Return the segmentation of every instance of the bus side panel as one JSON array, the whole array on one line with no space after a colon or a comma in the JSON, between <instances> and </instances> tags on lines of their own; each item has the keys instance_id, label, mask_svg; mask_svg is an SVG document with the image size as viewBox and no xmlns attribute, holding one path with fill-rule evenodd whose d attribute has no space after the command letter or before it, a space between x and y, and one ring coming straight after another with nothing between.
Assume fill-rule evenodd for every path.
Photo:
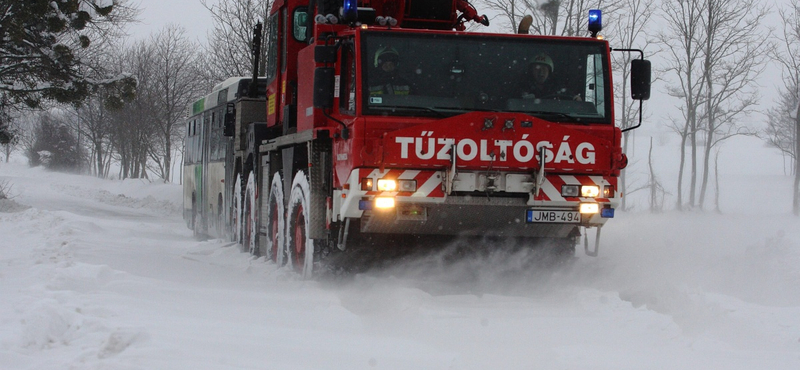
<instances>
[{"instance_id":1,"label":"bus side panel","mask_svg":"<svg viewBox=\"0 0 800 370\"><path fill-rule=\"evenodd\" d=\"M225 165L224 162L210 162L206 174L205 193L208 204L204 205L206 208L209 234L216 237L221 237L224 230L224 194Z\"/></svg>"}]
</instances>

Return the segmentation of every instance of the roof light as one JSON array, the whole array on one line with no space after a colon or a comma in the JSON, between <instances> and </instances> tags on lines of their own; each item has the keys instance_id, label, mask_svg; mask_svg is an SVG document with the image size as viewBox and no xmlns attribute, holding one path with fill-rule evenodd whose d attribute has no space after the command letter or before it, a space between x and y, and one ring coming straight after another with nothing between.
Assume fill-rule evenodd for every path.
<instances>
[{"instance_id":1,"label":"roof light","mask_svg":"<svg viewBox=\"0 0 800 370\"><path fill-rule=\"evenodd\" d=\"M358 0L344 0L341 14L344 21L348 23L355 22L358 18L358 13L357 9L358 5Z\"/></svg>"},{"instance_id":2,"label":"roof light","mask_svg":"<svg viewBox=\"0 0 800 370\"><path fill-rule=\"evenodd\" d=\"M601 10L597 9L589 10L589 18L588 29L591 33L593 38L598 35L596 34L602 30L602 14Z\"/></svg>"}]
</instances>

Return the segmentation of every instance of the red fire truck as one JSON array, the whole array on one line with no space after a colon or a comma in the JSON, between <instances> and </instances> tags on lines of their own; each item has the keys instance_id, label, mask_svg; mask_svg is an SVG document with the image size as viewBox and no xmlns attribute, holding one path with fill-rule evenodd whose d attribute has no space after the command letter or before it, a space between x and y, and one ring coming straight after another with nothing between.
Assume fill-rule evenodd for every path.
<instances>
[{"instance_id":1,"label":"red fire truck","mask_svg":"<svg viewBox=\"0 0 800 370\"><path fill-rule=\"evenodd\" d=\"M275 0L268 23L266 77L231 81L214 93L205 99L206 110L220 109L217 116L230 140L224 179L204 180L204 170L193 168L185 175L199 179L187 186L185 214L192 227L205 233L228 229L252 252L291 266L306 277L312 274L329 255L346 252L364 239L377 243L397 235L481 235L555 244L570 255L587 228L599 230L613 214L620 197L616 180L628 161L621 149L621 129L615 126L609 43L600 37L570 37L465 32L465 22L489 23L465 0L381 0L343 1ZM633 61L631 87L634 100L649 98L650 63L642 58ZM590 32L595 36L600 27L600 12L590 12ZM216 181L217 194L198 183ZM234 94L226 86L249 86ZM598 243L592 250L585 244L587 254L596 254ZM548 70L543 82L540 70Z\"/></svg>"}]
</instances>

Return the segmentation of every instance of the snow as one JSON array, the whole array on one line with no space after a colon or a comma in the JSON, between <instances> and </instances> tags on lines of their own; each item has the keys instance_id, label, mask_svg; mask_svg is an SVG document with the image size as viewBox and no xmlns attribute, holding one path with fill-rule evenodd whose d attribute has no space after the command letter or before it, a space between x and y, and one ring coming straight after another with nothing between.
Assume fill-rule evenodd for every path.
<instances>
[{"instance_id":1,"label":"snow","mask_svg":"<svg viewBox=\"0 0 800 370\"><path fill-rule=\"evenodd\" d=\"M136 180L111 181L28 168L21 161L0 165L0 182L11 182L13 199L0 205L0 363L3 369L606 369L800 369L800 219L790 214L790 178L771 166L770 151L748 140L727 146L720 157L723 215L708 211L647 213L642 200L634 197L638 211L621 213L604 228L599 258L590 258L579 251L574 261L558 267L520 269L525 256L496 253L445 261L434 255L340 281L303 281L294 272L241 252L239 247L220 240L196 241L181 218L181 186ZM656 164L666 185L671 179L676 148L666 145L657 148ZM647 164L641 157L631 172L636 177Z\"/></svg>"}]
</instances>

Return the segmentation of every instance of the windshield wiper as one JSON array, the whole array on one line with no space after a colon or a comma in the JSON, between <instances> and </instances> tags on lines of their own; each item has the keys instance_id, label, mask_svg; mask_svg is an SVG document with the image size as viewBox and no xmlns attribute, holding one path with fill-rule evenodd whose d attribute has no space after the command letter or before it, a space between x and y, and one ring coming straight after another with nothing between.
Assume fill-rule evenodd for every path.
<instances>
[{"instance_id":1,"label":"windshield wiper","mask_svg":"<svg viewBox=\"0 0 800 370\"><path fill-rule=\"evenodd\" d=\"M445 118L448 117L446 114L434 108L429 107L413 106L395 106L381 105L379 106L371 106L371 109L375 109L392 110L396 109L407 110L426 111L434 113L441 117Z\"/></svg>"},{"instance_id":2,"label":"windshield wiper","mask_svg":"<svg viewBox=\"0 0 800 370\"><path fill-rule=\"evenodd\" d=\"M525 111L524 113L532 115L538 115L545 116L556 117L569 120L571 122L582 122L581 118L564 113L560 112L542 111Z\"/></svg>"}]
</instances>

